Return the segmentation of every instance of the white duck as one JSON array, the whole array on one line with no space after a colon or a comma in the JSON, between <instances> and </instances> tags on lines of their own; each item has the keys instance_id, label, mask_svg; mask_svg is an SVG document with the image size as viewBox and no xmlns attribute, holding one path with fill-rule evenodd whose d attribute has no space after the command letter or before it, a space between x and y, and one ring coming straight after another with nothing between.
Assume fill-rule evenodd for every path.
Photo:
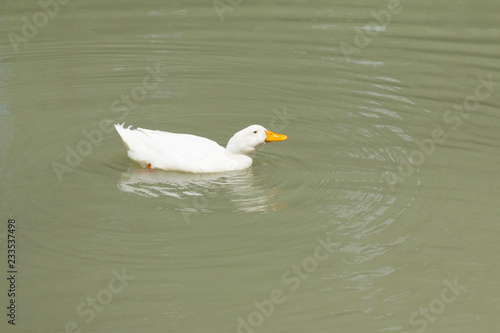
<instances>
[{"instance_id":1,"label":"white duck","mask_svg":"<svg viewBox=\"0 0 500 333\"><path fill-rule=\"evenodd\" d=\"M270 132L260 125L252 125L236 133L228 142L226 149L209 139L194 135L173 133L138 128L136 129L124 128L122 124L115 124L116 129L121 137L131 159L148 168L197 173L211 173L246 169L252 165L252 159L249 155L266 142L286 140L287 136Z\"/></svg>"}]
</instances>

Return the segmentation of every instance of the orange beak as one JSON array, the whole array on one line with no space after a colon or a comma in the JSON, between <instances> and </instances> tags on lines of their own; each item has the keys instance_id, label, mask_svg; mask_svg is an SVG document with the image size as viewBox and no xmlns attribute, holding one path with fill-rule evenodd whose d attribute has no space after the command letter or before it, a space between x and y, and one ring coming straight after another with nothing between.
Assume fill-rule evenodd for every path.
<instances>
[{"instance_id":1,"label":"orange beak","mask_svg":"<svg viewBox=\"0 0 500 333\"><path fill-rule=\"evenodd\" d=\"M282 141L288 138L287 137L286 135L285 135L273 133L273 132L267 130L265 131L267 138L266 136L265 142Z\"/></svg>"}]
</instances>

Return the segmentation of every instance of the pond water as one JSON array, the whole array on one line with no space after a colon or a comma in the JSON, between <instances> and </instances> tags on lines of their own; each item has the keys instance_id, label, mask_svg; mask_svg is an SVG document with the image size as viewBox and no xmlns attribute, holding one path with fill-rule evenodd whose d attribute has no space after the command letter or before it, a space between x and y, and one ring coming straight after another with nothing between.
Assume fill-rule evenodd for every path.
<instances>
[{"instance_id":1,"label":"pond water","mask_svg":"<svg viewBox=\"0 0 500 333\"><path fill-rule=\"evenodd\" d=\"M0 45L1 239L3 276L9 277L7 262L8 234L16 235L15 296L8 296L9 280L1 278L2 328L11 327L8 306L14 298L16 332L493 332L499 330L500 292L497 231L500 214L499 47L498 1L232 1L116 1L3 1ZM286 141L267 144L256 152L252 168L243 171L200 175L144 169L129 159L112 123L204 136L224 145L234 133L253 123L289 137ZM8 232L8 219L15 219L15 233Z\"/></svg>"}]
</instances>

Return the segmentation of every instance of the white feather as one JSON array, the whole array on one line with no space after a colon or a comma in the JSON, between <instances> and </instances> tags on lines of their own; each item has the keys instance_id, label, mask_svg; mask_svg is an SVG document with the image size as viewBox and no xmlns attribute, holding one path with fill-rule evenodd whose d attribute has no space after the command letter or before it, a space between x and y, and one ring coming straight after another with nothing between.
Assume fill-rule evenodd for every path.
<instances>
[{"instance_id":1,"label":"white feather","mask_svg":"<svg viewBox=\"0 0 500 333\"><path fill-rule=\"evenodd\" d=\"M249 155L258 147L265 143L268 131L260 125L252 125L238 132L230 139L226 149L210 139L188 134L180 134L139 128L135 129L124 128L122 124L115 124L115 128L121 137L130 158L144 166L150 164L151 168L156 169L171 170L198 173L219 172L245 169L252 165L252 159Z\"/></svg>"}]
</instances>

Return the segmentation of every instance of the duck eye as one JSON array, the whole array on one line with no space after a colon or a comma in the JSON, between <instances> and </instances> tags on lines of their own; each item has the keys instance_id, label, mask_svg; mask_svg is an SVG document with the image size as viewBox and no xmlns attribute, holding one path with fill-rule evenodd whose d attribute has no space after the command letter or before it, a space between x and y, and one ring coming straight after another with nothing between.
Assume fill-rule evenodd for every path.
<instances>
[{"instance_id":1,"label":"duck eye","mask_svg":"<svg viewBox=\"0 0 500 333\"><path fill-rule=\"evenodd\" d=\"M256 131L252 132L255 134L258 132Z\"/></svg>"}]
</instances>

